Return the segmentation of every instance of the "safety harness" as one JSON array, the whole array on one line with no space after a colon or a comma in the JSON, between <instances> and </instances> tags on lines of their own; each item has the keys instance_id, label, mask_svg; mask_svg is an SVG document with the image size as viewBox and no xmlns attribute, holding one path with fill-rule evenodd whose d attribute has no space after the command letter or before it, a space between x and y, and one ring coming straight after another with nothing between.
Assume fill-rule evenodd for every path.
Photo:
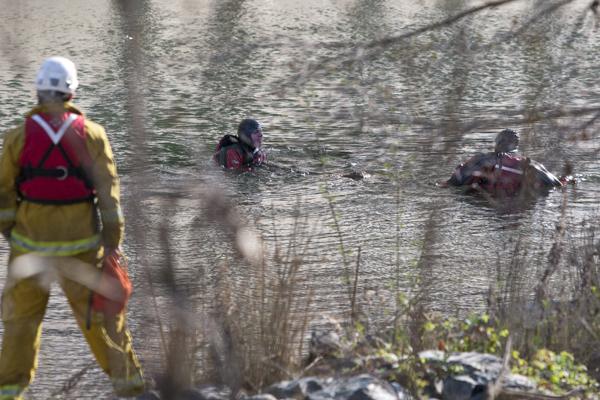
<instances>
[{"instance_id":1,"label":"safety harness","mask_svg":"<svg viewBox=\"0 0 600 400\"><path fill-rule=\"evenodd\" d=\"M496 153L496 162L494 166L494 178L491 182L487 181L483 186L486 190L496 193L513 194L519 190L522 184L524 176L524 158L510 153Z\"/></svg>"},{"instance_id":2,"label":"safety harness","mask_svg":"<svg viewBox=\"0 0 600 400\"><path fill-rule=\"evenodd\" d=\"M36 114L26 119L25 130L25 143L20 159L20 174L17 179L17 188L20 198L27 201L44 204L71 204L75 203L93 201L95 193L93 186L85 171L85 167L91 164L91 159L87 150L85 139L84 118L78 114L66 112L63 116L64 120L56 132L40 114Z\"/></svg>"}]
</instances>

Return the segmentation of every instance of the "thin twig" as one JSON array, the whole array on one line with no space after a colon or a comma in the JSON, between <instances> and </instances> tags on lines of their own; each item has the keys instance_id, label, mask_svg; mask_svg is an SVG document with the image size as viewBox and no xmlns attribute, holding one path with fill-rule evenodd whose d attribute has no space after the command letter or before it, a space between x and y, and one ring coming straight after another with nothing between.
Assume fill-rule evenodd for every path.
<instances>
[{"instance_id":1,"label":"thin twig","mask_svg":"<svg viewBox=\"0 0 600 400\"><path fill-rule=\"evenodd\" d=\"M311 363L301 370L300 377L304 376L304 374L317 364L319 362L324 359L323 358L321 355L318 355Z\"/></svg>"},{"instance_id":2,"label":"thin twig","mask_svg":"<svg viewBox=\"0 0 600 400\"><path fill-rule=\"evenodd\" d=\"M85 366L80 370L74 374L68 379L64 383L61 388L51 393L50 400L60 395L67 394L81 381L82 377L86 374L88 370L95 366L96 364L95 362L91 362Z\"/></svg>"},{"instance_id":3,"label":"thin twig","mask_svg":"<svg viewBox=\"0 0 600 400\"><path fill-rule=\"evenodd\" d=\"M579 320L582 325L585 329L595 340L600 341L600 336L595 332L594 331L587 321L583 316L579 316Z\"/></svg>"},{"instance_id":4,"label":"thin twig","mask_svg":"<svg viewBox=\"0 0 600 400\"><path fill-rule=\"evenodd\" d=\"M309 65L296 77L298 81L305 80L311 77L321 70L325 72L334 68L342 66L373 57L392 46L427 32L437 30L452 25L461 20L467 17L488 9L499 7L520 0L497 0L473 7L440 21L435 22L406 33L386 37L368 42L361 45L347 44L344 47L350 47L345 54L325 57L319 61ZM564 0L558 3L553 4L545 8L535 15L530 18L516 31L486 46L474 47L475 51L480 51L488 49L500 43L504 43L519 36L533 25L533 23L541 18L554 12L560 8L574 1L575 0ZM345 45L337 43L336 46L340 47Z\"/></svg>"},{"instance_id":5,"label":"thin twig","mask_svg":"<svg viewBox=\"0 0 600 400\"><path fill-rule=\"evenodd\" d=\"M357 289L359 274L360 263L361 251L361 246L358 247L358 252L356 265L354 278L353 289L351 300L351 319L353 323L356 317L356 299Z\"/></svg>"},{"instance_id":6,"label":"thin twig","mask_svg":"<svg viewBox=\"0 0 600 400\"><path fill-rule=\"evenodd\" d=\"M505 375L510 372L509 367L510 359L512 348L512 337L513 336L509 335L506 343L503 358L502 367L498 376L496 380L493 384L488 387L488 393L487 400L494 400L498 394L502 393L502 387Z\"/></svg>"},{"instance_id":7,"label":"thin twig","mask_svg":"<svg viewBox=\"0 0 600 400\"><path fill-rule=\"evenodd\" d=\"M565 0L551 5L545 8L530 18L522 24L520 28L513 32L507 35L502 36L496 40L492 40L490 44L475 49L476 51L480 51L487 50L498 44L496 43L505 43L514 39L522 35L526 31L532 27L534 23L541 18L554 12L560 8L568 4L573 2L575 0Z\"/></svg>"}]
</instances>

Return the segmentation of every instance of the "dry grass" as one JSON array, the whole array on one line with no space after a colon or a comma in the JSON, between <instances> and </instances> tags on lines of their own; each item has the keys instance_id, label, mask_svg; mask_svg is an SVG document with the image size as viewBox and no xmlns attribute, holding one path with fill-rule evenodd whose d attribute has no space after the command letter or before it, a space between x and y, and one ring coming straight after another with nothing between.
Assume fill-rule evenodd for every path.
<instances>
[{"instance_id":1,"label":"dry grass","mask_svg":"<svg viewBox=\"0 0 600 400\"><path fill-rule=\"evenodd\" d=\"M235 395L241 390L255 391L275 381L293 376L300 368L305 351L303 347L309 322L312 318L311 307L312 291L303 257L310 238L296 236L295 240L285 245L275 241L272 250L266 247L261 238L246 227L233 206L223 197L214 193L196 190L185 195L181 192L182 197L194 196L201 213L192 227L194 235L206 235L205 231L211 227L221 231L219 238L229 244L230 251L209 271L204 269L202 273L210 275L191 283L180 276L177 267L177 255L170 244L173 240L169 227L173 216L167 213L161 223L159 253L163 255L160 270L148 275L154 280L152 292L144 294L149 298L157 296L157 291L166 294L166 298L154 303L168 304L167 308L150 312L164 329L164 338L161 373L156 380L157 387L166 399L175 396L183 390L203 382L223 384L229 387ZM174 196L172 192L164 201L172 202ZM298 218L298 229L305 223ZM197 257L201 258L203 249L199 248ZM147 338L155 343L157 338Z\"/></svg>"},{"instance_id":2,"label":"dry grass","mask_svg":"<svg viewBox=\"0 0 600 400\"><path fill-rule=\"evenodd\" d=\"M552 245L547 253L527 252L522 241L517 241L512 257L506 265L507 279L502 287L493 288L490 303L490 311L503 325L508 327L515 335L515 347L526 355L531 355L539 348L547 348L557 351L567 351L573 353L578 361L587 365L591 373L596 379L600 377L600 352L594 349L600 348L600 270L599 258L600 242L597 233L597 227L593 220L585 221L580 225L568 215L566 192L563 197L562 211L552 238ZM527 282L532 280L539 282L533 289ZM533 275L533 279L526 271Z\"/></svg>"}]
</instances>

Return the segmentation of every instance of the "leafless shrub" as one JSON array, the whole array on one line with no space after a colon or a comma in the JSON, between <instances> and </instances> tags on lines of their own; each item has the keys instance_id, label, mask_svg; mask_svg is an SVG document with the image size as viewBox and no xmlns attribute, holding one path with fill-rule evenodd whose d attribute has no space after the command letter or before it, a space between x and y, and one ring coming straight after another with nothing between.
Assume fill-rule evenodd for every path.
<instances>
[{"instance_id":1,"label":"leafless shrub","mask_svg":"<svg viewBox=\"0 0 600 400\"><path fill-rule=\"evenodd\" d=\"M561 351L573 352L577 359L586 364L595 377L600 376L600 354L589 349L596 349L600 344L600 297L597 289L600 284L598 249L600 245L597 236L597 227L584 220L581 228L576 222L569 222L566 199L553 236L552 246L546 254L524 249L522 240L518 240L515 245L514 256L509 261L504 286L499 289L490 312L514 333L516 346L525 354L530 354L543 347ZM526 283L532 281L531 272L539 283L533 288Z\"/></svg>"}]
</instances>

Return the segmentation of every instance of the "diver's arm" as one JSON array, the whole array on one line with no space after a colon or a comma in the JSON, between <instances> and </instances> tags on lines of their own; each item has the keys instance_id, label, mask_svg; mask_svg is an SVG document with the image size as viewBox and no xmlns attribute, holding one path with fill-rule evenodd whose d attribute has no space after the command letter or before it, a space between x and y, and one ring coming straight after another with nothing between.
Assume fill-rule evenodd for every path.
<instances>
[{"instance_id":1,"label":"diver's arm","mask_svg":"<svg viewBox=\"0 0 600 400\"><path fill-rule=\"evenodd\" d=\"M563 185L560 179L546 169L545 166L540 163L530 159L529 165L535 174L536 181L542 184L546 187L559 187Z\"/></svg>"},{"instance_id":2,"label":"diver's arm","mask_svg":"<svg viewBox=\"0 0 600 400\"><path fill-rule=\"evenodd\" d=\"M481 169L489 164L494 165L495 161L491 155L493 153L481 153L472 157L465 162L457 166L452 175L446 182L447 185L458 186L470 185L474 179L480 176L479 173L483 170Z\"/></svg>"}]
</instances>

